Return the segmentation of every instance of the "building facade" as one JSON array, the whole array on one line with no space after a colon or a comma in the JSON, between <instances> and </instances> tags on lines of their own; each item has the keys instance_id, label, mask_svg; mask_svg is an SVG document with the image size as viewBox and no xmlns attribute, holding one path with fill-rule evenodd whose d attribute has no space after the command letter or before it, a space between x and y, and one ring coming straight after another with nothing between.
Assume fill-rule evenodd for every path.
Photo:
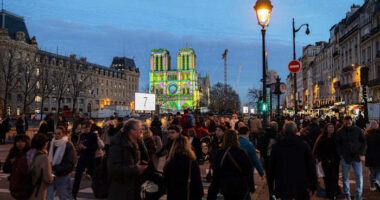
<instances>
[{"instance_id":1,"label":"building facade","mask_svg":"<svg viewBox=\"0 0 380 200\"><path fill-rule=\"evenodd\" d=\"M161 110L166 111L173 111L189 109L198 109L200 98L198 84L198 72L196 68L196 54L192 48L185 49L180 49L177 55L177 67L172 70L170 62L171 59L169 51L162 49L152 50L150 60L151 60L149 93L153 93L156 94L156 104L159 105Z\"/></svg>"},{"instance_id":2,"label":"building facade","mask_svg":"<svg viewBox=\"0 0 380 200\"><path fill-rule=\"evenodd\" d=\"M380 103L380 5L380 1L372 0L366 0L363 5L352 5L345 18L330 28L330 37L327 43L318 43L314 46L318 52L312 59L309 65L302 64L308 75L306 78L307 85L303 84L302 91L307 91L302 94L303 99L308 99L307 104L313 110L318 110L319 114L328 112L344 114L356 114L361 110L364 101L362 93L364 87L366 87L368 94L368 102L373 103ZM368 86L361 85L360 80L360 69L365 66L369 68ZM291 99L293 94L288 93L286 99L287 103ZM288 103L287 106L292 108L293 104ZM303 57L307 56L304 50ZM288 79L292 78L289 75Z\"/></svg>"},{"instance_id":3,"label":"building facade","mask_svg":"<svg viewBox=\"0 0 380 200\"><path fill-rule=\"evenodd\" d=\"M69 113L76 112L84 112L96 117L98 113L102 110L108 109L113 106L118 106L125 110L130 110L130 106L134 99L134 93L138 91L139 85L139 70L132 59L115 57L110 67L107 67L88 62L85 57L79 59L74 55L66 56L39 50L35 37L30 38L23 18L2 9L0 20L1 24L0 35L1 69L13 68L17 71L2 70L0 73L1 78L11 75L15 80L10 80L6 83L4 79L0 86L0 99L1 115L7 114L11 116L17 115L22 113L33 114L55 112ZM6 97L7 101L3 101Z\"/></svg>"}]
</instances>

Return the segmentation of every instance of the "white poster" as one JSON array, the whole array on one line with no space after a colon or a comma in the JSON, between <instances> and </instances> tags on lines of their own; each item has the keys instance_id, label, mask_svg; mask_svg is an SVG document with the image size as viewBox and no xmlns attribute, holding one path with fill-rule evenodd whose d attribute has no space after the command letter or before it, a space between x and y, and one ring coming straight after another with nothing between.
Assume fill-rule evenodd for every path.
<instances>
[{"instance_id":1,"label":"white poster","mask_svg":"<svg viewBox=\"0 0 380 200\"><path fill-rule=\"evenodd\" d=\"M135 110L138 111L154 111L155 109L155 94L141 93L135 93Z\"/></svg>"},{"instance_id":2,"label":"white poster","mask_svg":"<svg viewBox=\"0 0 380 200\"><path fill-rule=\"evenodd\" d=\"M245 114L249 113L249 108L247 107L243 107L243 113Z\"/></svg>"}]
</instances>

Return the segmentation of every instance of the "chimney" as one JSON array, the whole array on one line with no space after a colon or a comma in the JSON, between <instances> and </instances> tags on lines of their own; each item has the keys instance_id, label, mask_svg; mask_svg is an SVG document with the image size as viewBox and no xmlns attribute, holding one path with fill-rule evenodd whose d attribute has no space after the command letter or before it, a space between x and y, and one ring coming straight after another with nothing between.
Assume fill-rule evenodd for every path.
<instances>
[{"instance_id":1,"label":"chimney","mask_svg":"<svg viewBox=\"0 0 380 200\"><path fill-rule=\"evenodd\" d=\"M74 60L75 62L76 58L76 55L74 54L70 54L70 60Z\"/></svg>"},{"instance_id":2,"label":"chimney","mask_svg":"<svg viewBox=\"0 0 380 200\"><path fill-rule=\"evenodd\" d=\"M80 60L81 62L86 63L86 57L81 57Z\"/></svg>"}]
</instances>

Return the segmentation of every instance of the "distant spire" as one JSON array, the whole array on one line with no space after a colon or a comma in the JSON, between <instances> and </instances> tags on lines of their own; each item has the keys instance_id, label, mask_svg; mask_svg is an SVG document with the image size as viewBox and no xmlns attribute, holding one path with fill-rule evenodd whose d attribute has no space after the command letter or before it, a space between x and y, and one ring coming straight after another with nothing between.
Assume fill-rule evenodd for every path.
<instances>
[{"instance_id":1,"label":"distant spire","mask_svg":"<svg viewBox=\"0 0 380 200\"><path fill-rule=\"evenodd\" d=\"M123 39L123 57L125 57L125 44Z\"/></svg>"},{"instance_id":2,"label":"distant spire","mask_svg":"<svg viewBox=\"0 0 380 200\"><path fill-rule=\"evenodd\" d=\"M188 47L188 40L186 40L186 50Z\"/></svg>"},{"instance_id":3,"label":"distant spire","mask_svg":"<svg viewBox=\"0 0 380 200\"><path fill-rule=\"evenodd\" d=\"M4 0L2 0L2 10L4 10Z\"/></svg>"}]
</instances>

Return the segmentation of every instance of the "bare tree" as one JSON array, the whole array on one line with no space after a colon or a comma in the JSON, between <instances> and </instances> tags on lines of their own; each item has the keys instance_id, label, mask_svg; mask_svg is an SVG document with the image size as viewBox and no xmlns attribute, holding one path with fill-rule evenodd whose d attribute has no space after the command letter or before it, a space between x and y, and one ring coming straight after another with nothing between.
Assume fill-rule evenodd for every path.
<instances>
[{"instance_id":1,"label":"bare tree","mask_svg":"<svg viewBox=\"0 0 380 200\"><path fill-rule=\"evenodd\" d=\"M252 106L256 106L259 101L260 97L260 90L259 90L256 88L249 88L248 91L247 98L248 96L249 104Z\"/></svg>"},{"instance_id":2,"label":"bare tree","mask_svg":"<svg viewBox=\"0 0 380 200\"><path fill-rule=\"evenodd\" d=\"M213 86L210 91L210 102L209 109L214 112L222 114L223 113L232 113L239 110L240 106L240 100L238 94L234 91L230 85L227 85L227 87L223 84L219 82Z\"/></svg>"},{"instance_id":3,"label":"bare tree","mask_svg":"<svg viewBox=\"0 0 380 200\"><path fill-rule=\"evenodd\" d=\"M49 69L47 64L45 63L37 67L37 71L38 81L39 81L37 85L36 84L37 91L41 98L40 107L40 113L41 119L42 119L44 104L45 101L48 96L51 95L55 86L53 83L57 81L57 79L52 79L52 74Z\"/></svg>"},{"instance_id":4,"label":"bare tree","mask_svg":"<svg viewBox=\"0 0 380 200\"><path fill-rule=\"evenodd\" d=\"M57 71L53 72L53 76L52 74L53 80L52 79L53 87L53 93L57 100L58 104L58 110L57 114L59 114L59 112L62 100L64 95L67 94L69 85L69 71L67 70L61 70L63 71L59 71L59 74Z\"/></svg>"},{"instance_id":5,"label":"bare tree","mask_svg":"<svg viewBox=\"0 0 380 200\"><path fill-rule=\"evenodd\" d=\"M16 68L17 64L16 57L16 52L13 50L7 50L3 51L3 49L0 53L0 99L2 103L2 114L4 118L7 114L8 101L12 91L16 88L17 81L17 76L18 76Z\"/></svg>"},{"instance_id":6,"label":"bare tree","mask_svg":"<svg viewBox=\"0 0 380 200\"><path fill-rule=\"evenodd\" d=\"M91 92L87 92L91 89L92 83L92 78L91 73L83 73L79 72L76 70L71 70L69 74L69 94L70 94L73 101L72 103L72 107L73 111L72 116L74 116L74 112L76 112L76 106L78 98L83 94L84 95L85 95Z\"/></svg>"},{"instance_id":7,"label":"bare tree","mask_svg":"<svg viewBox=\"0 0 380 200\"><path fill-rule=\"evenodd\" d=\"M29 105L33 103L35 100L36 95L37 97L37 87L38 79L36 73L35 58L29 59L31 58L27 58L21 63L19 63L20 74L22 84L21 85L21 91L23 103L23 113L27 113L28 111Z\"/></svg>"}]
</instances>

